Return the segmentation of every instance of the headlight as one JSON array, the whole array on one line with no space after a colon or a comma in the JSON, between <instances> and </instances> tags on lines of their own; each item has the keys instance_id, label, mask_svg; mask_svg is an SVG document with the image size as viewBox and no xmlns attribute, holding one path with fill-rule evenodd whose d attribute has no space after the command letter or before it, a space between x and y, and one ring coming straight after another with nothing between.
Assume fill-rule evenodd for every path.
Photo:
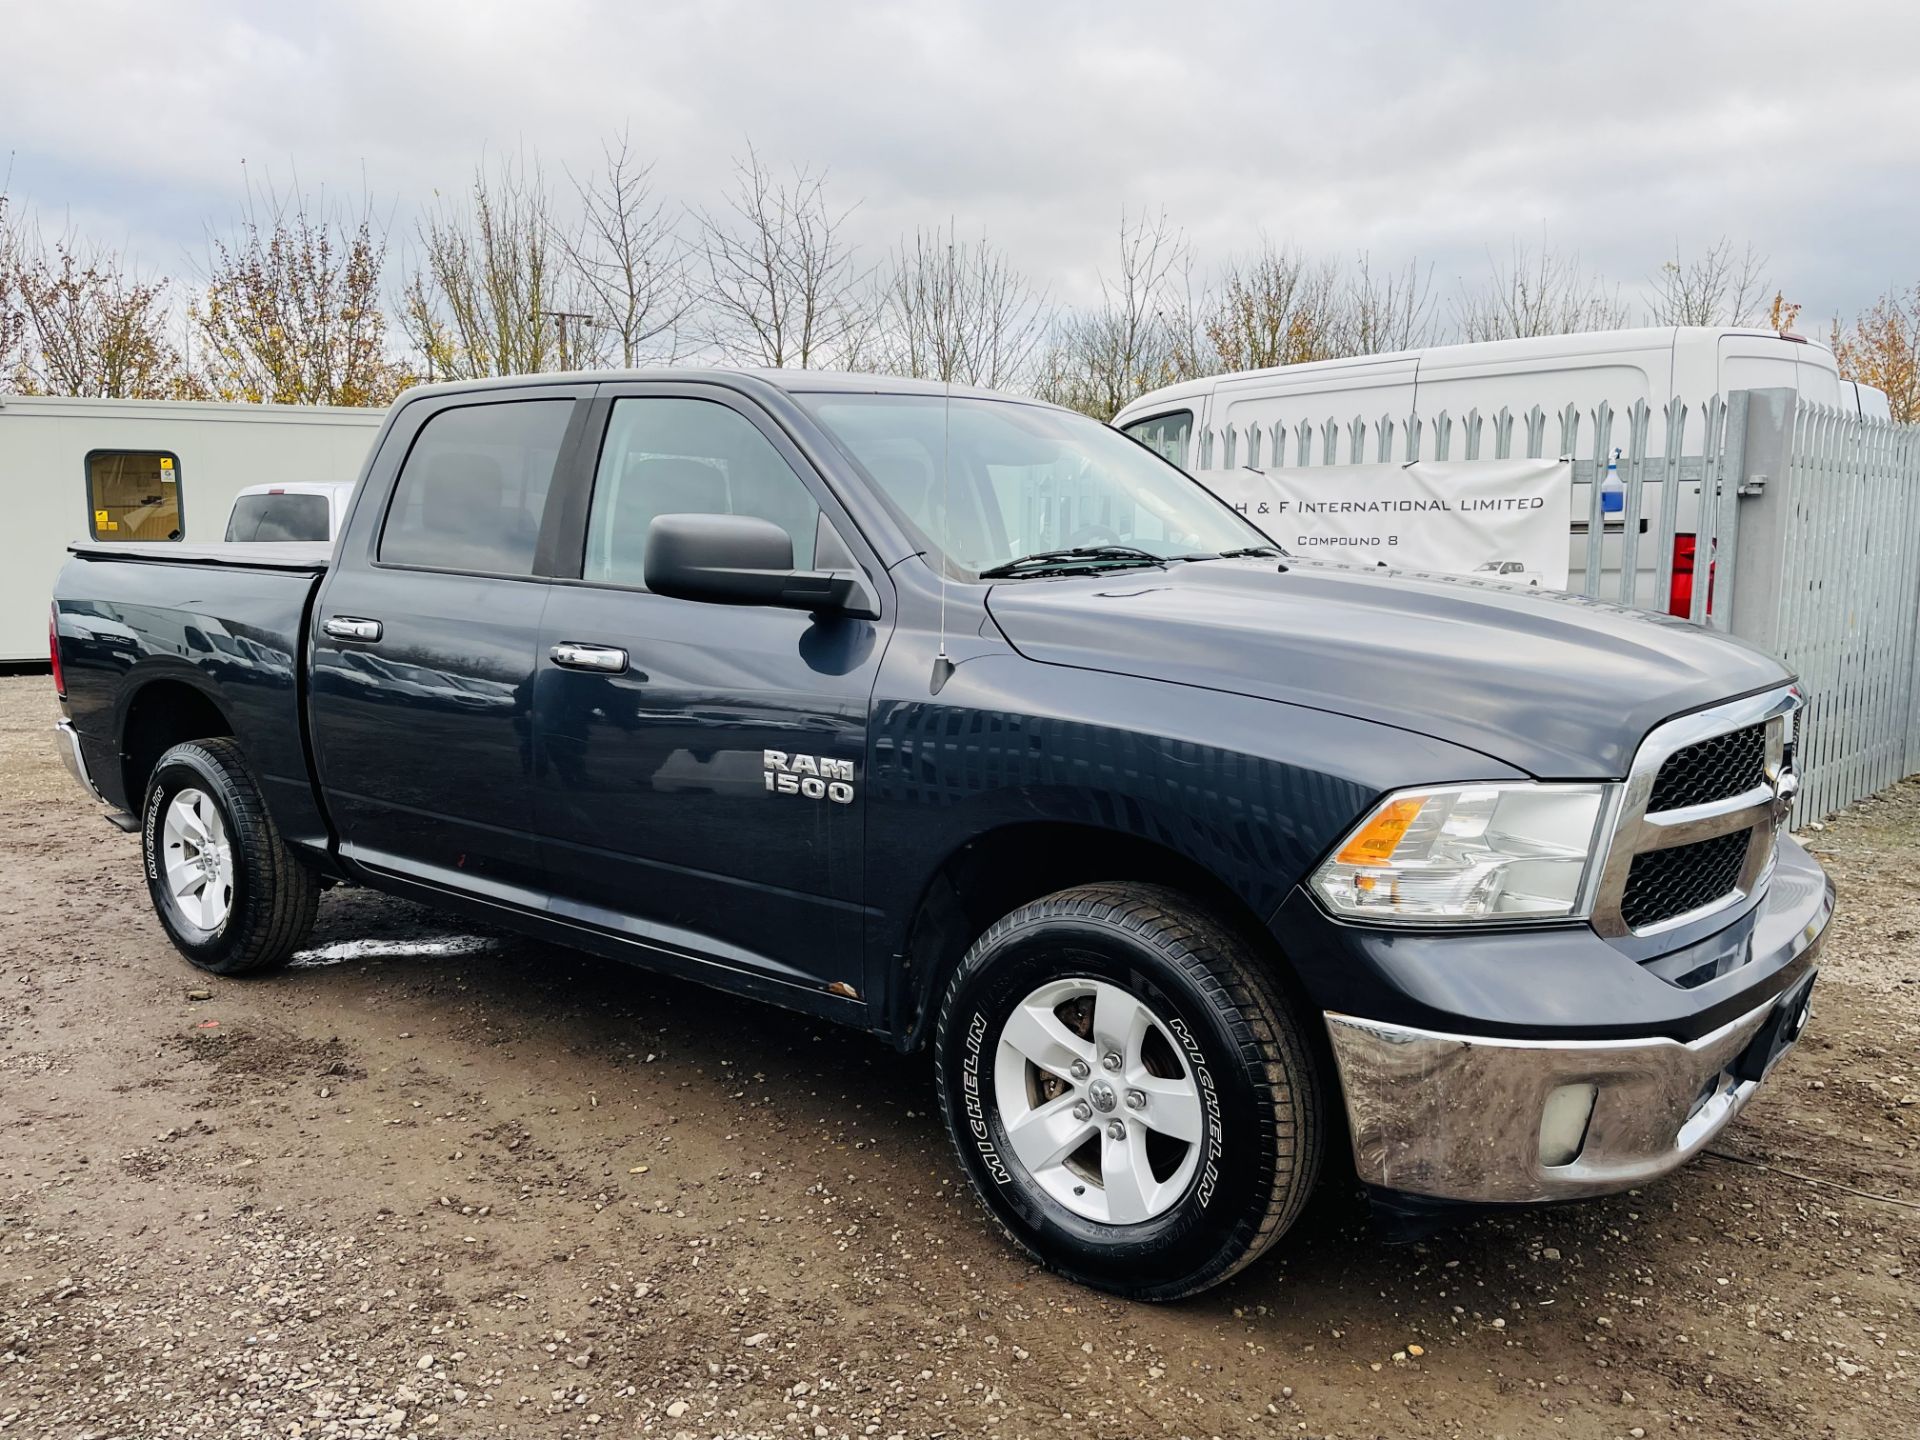
<instances>
[{"instance_id":1,"label":"headlight","mask_svg":"<svg viewBox=\"0 0 1920 1440\"><path fill-rule=\"evenodd\" d=\"M1585 917L1591 904L1586 881L1609 788L1603 785L1507 783L1405 790L1387 796L1347 838L1311 879L1315 892L1335 914L1345 917L1418 925L1534 919L1557 920Z\"/></svg>"}]
</instances>

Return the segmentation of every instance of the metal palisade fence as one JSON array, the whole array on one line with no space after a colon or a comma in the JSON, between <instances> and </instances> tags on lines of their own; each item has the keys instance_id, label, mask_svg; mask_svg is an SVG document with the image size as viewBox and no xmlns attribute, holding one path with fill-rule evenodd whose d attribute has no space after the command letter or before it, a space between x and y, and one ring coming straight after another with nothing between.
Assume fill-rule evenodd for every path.
<instances>
[{"instance_id":1,"label":"metal palisade fence","mask_svg":"<svg viewBox=\"0 0 1920 1440\"><path fill-rule=\"evenodd\" d=\"M1821 406L1793 403L1790 392L1750 392L1738 552L1742 569L1734 596L1732 632L1777 655L1799 674L1807 699L1797 757L1802 787L1797 819L1816 819L1920 769L1920 428L1865 419Z\"/></svg>"},{"instance_id":2,"label":"metal palisade fence","mask_svg":"<svg viewBox=\"0 0 1920 1440\"><path fill-rule=\"evenodd\" d=\"M1920 430L1800 402L1791 389L1740 390L1693 405L1675 397L1657 411L1643 400L1618 413L1606 402L1512 413L1306 420L1203 428L1160 447L1205 481L1209 471L1417 460L1447 463L1553 455L1574 460L1569 588L1598 600L1677 616L1732 634L1776 655L1798 674L1806 700L1800 730L1798 823L1818 818L1920 769ZM1617 447L1621 504L1608 512L1600 483Z\"/></svg>"}]
</instances>

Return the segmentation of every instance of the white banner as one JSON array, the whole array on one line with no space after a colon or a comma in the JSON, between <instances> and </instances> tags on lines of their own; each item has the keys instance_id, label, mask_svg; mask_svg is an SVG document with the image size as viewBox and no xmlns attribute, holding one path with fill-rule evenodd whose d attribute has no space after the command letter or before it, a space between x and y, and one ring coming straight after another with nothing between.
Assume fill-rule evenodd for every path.
<instances>
[{"instance_id":1,"label":"white banner","mask_svg":"<svg viewBox=\"0 0 1920 1440\"><path fill-rule=\"evenodd\" d=\"M1288 551L1301 555L1383 562L1394 567L1474 575L1516 585L1564 589L1568 583L1572 462L1558 459L1508 459L1400 464L1347 464L1294 468L1203 472L1197 477Z\"/></svg>"}]
</instances>

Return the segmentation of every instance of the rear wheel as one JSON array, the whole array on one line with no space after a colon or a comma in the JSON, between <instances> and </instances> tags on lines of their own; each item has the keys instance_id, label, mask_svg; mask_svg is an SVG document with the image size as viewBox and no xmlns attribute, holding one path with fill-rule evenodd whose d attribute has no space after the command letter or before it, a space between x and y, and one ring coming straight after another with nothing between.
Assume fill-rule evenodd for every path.
<instances>
[{"instance_id":1,"label":"rear wheel","mask_svg":"<svg viewBox=\"0 0 1920 1440\"><path fill-rule=\"evenodd\" d=\"M289 850L272 821L237 744L229 739L204 739L176 745L159 758L149 783L141 831L145 873L156 912L175 947L194 965L222 976L249 973L282 965L304 942L314 921L319 887L317 876Z\"/></svg>"},{"instance_id":2,"label":"rear wheel","mask_svg":"<svg viewBox=\"0 0 1920 1440\"><path fill-rule=\"evenodd\" d=\"M1257 1257L1294 1222L1312 1190L1322 1154L1320 1081L1294 1015L1260 954L1186 897L1161 887L1115 884L1075 888L1032 903L997 922L970 950L948 986L935 1036L942 1106L961 1161L986 1205L1012 1236L1047 1265L1076 1280L1138 1298L1174 1299L1218 1283Z\"/></svg>"}]
</instances>

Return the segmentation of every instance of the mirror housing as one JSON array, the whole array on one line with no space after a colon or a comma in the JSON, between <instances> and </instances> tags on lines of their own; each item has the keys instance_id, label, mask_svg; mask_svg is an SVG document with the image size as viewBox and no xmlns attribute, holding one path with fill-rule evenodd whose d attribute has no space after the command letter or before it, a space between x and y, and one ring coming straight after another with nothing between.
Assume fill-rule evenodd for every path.
<instances>
[{"instance_id":1,"label":"mirror housing","mask_svg":"<svg viewBox=\"0 0 1920 1440\"><path fill-rule=\"evenodd\" d=\"M671 514L658 516L650 524L644 551L643 571L646 587L654 593L709 603L774 606L873 619L880 613L863 577L856 570L795 570L791 537L781 527L758 517L724 514Z\"/></svg>"}]
</instances>

